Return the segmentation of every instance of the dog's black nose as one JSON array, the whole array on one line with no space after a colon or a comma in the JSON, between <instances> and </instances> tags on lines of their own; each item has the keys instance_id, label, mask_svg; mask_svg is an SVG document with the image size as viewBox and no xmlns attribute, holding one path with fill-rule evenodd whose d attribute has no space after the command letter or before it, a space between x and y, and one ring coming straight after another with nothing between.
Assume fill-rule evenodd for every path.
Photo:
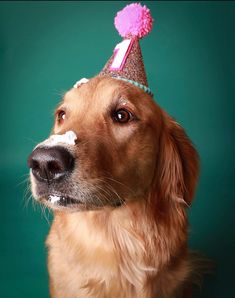
<instances>
[{"instance_id":1,"label":"dog's black nose","mask_svg":"<svg viewBox=\"0 0 235 298\"><path fill-rule=\"evenodd\" d=\"M60 146L53 147L39 147L34 150L31 154L28 159L28 165L32 170L33 174L37 180L50 182L61 179L67 174L73 170L74 164L74 158L70 152L64 148Z\"/></svg>"}]
</instances>

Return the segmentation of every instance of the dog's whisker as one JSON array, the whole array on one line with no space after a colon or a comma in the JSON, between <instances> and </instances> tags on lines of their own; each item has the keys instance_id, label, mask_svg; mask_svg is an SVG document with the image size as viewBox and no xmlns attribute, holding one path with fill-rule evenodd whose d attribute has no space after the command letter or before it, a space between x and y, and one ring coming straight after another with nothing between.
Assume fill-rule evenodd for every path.
<instances>
[{"instance_id":1,"label":"dog's whisker","mask_svg":"<svg viewBox=\"0 0 235 298\"><path fill-rule=\"evenodd\" d=\"M30 181L27 177L27 181L24 182L27 183L26 187L24 191L23 198L23 209L27 208L30 200L31 200L32 196L30 187Z\"/></svg>"},{"instance_id":2,"label":"dog's whisker","mask_svg":"<svg viewBox=\"0 0 235 298\"><path fill-rule=\"evenodd\" d=\"M23 209L26 209L28 207L29 203L32 198L32 195L28 195L30 196L26 195L28 196L24 199Z\"/></svg>"},{"instance_id":3,"label":"dog's whisker","mask_svg":"<svg viewBox=\"0 0 235 298\"><path fill-rule=\"evenodd\" d=\"M102 176L102 178L96 178L97 181L100 181L106 183L111 186L106 180L107 179L115 183L116 184L123 186L127 191L134 194L135 193L134 190L133 190L125 184L113 178L106 176Z\"/></svg>"},{"instance_id":4,"label":"dog's whisker","mask_svg":"<svg viewBox=\"0 0 235 298\"><path fill-rule=\"evenodd\" d=\"M35 147L38 143L38 141L33 140L33 139L28 137L24 137L24 139L31 142L31 144L32 142Z\"/></svg>"},{"instance_id":5,"label":"dog's whisker","mask_svg":"<svg viewBox=\"0 0 235 298\"><path fill-rule=\"evenodd\" d=\"M16 187L18 187L22 185L23 184L27 183L29 180L29 175L28 177L24 179L20 182L17 184L16 183Z\"/></svg>"},{"instance_id":6,"label":"dog's whisker","mask_svg":"<svg viewBox=\"0 0 235 298\"><path fill-rule=\"evenodd\" d=\"M105 183L106 187L108 188L115 197L117 197L117 198L121 204L123 201L124 201L114 188L109 184L106 182Z\"/></svg>"},{"instance_id":7,"label":"dog's whisker","mask_svg":"<svg viewBox=\"0 0 235 298\"><path fill-rule=\"evenodd\" d=\"M125 201L117 192L108 182L101 178L97 178L96 181L96 182L100 181L99 182L104 185L100 186L99 185L98 183L94 184L96 185L96 188L98 188L104 192L108 194L108 202L112 204L112 200L113 196L117 198L121 204L125 202ZM107 197L106 198L107 200Z\"/></svg>"},{"instance_id":8,"label":"dog's whisker","mask_svg":"<svg viewBox=\"0 0 235 298\"><path fill-rule=\"evenodd\" d=\"M104 199L110 202L111 202L111 195L113 194L106 189L105 188L105 187L100 186L96 185L96 188L99 189L99 193L98 194L102 195L100 196L105 198ZM96 198L98 197L97 195Z\"/></svg>"},{"instance_id":9,"label":"dog's whisker","mask_svg":"<svg viewBox=\"0 0 235 298\"><path fill-rule=\"evenodd\" d=\"M40 203L41 210L42 212L41 213L44 218L48 224L49 226L50 222L47 214L47 211L49 211L48 207L44 204Z\"/></svg>"},{"instance_id":10,"label":"dog's whisker","mask_svg":"<svg viewBox=\"0 0 235 298\"><path fill-rule=\"evenodd\" d=\"M113 198L115 195L113 191L106 187L107 186L103 183L102 185L96 184L96 191L97 189L99 190L95 196L95 198L99 200L100 201L102 206L104 206L108 204L112 205L113 201Z\"/></svg>"},{"instance_id":11,"label":"dog's whisker","mask_svg":"<svg viewBox=\"0 0 235 298\"><path fill-rule=\"evenodd\" d=\"M121 182L116 179L106 176L103 176L104 179L107 179L113 181L113 182L122 186L132 193L134 194L135 193L134 190L129 187L125 184Z\"/></svg>"}]
</instances>

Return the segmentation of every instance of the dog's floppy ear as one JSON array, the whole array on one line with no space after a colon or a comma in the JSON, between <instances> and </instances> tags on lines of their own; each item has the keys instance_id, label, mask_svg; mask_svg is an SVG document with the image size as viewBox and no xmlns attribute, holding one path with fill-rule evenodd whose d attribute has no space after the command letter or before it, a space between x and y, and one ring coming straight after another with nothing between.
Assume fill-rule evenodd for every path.
<instances>
[{"instance_id":1,"label":"dog's floppy ear","mask_svg":"<svg viewBox=\"0 0 235 298\"><path fill-rule=\"evenodd\" d=\"M158 189L160 192L162 197L167 197L168 199L172 199L179 202L185 202L188 206L191 203L196 185L198 174L199 162L197 153L182 127L166 114L163 114L164 123L160 143L160 148L157 168L158 174Z\"/></svg>"}]
</instances>

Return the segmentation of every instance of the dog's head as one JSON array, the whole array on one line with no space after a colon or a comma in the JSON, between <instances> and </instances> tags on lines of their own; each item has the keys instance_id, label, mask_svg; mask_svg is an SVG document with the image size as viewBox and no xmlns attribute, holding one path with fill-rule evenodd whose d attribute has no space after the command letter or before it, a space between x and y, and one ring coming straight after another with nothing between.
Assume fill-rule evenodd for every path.
<instances>
[{"instance_id":1,"label":"dog's head","mask_svg":"<svg viewBox=\"0 0 235 298\"><path fill-rule=\"evenodd\" d=\"M131 201L144 200L153 192L176 201L183 201L189 204L192 198L196 182L198 169L197 154L181 127L155 104L151 97L140 89L128 83L105 76L100 76L92 79L78 88L74 88L66 93L62 102L55 112L55 124L52 132L53 136L38 145L29 156L28 162L31 174L32 191L35 199L54 209L75 211L102 208L106 206L114 208Z\"/></svg>"}]
</instances>

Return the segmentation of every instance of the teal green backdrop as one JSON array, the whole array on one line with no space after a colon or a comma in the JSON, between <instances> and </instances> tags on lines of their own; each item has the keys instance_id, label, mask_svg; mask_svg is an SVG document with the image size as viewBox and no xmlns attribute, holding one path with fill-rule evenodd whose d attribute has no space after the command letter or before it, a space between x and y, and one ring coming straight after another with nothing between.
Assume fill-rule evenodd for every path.
<instances>
[{"instance_id":1,"label":"teal green backdrop","mask_svg":"<svg viewBox=\"0 0 235 298\"><path fill-rule=\"evenodd\" d=\"M68 1L60 2L0 2L0 138L1 142L0 167L1 200L0 205L0 258L1 262L0 277L0 296L6 298L19 297L48 297L48 278L46 266L46 251L44 243L50 224L38 207L33 208L32 200L25 206L29 193L25 196L27 173L26 159L35 144L48 136L53 120L53 109L61 98L61 94L82 77L91 77L99 72L111 54L115 45L121 40L113 25L113 19L117 11L124 7L128 2L121 1L103 2L72 2ZM203 252L218 263L214 276L206 278L201 291L194 297L204 297L222 298L234 296L234 263L235 243L234 239L235 217L234 177L235 163L234 154L235 62L235 2L183 2L143 2L150 8L155 21L153 31L141 43L147 73L150 86L154 92L156 101L184 127L196 146L201 157L201 174L198 188L194 203L189 213L191 225L190 247Z\"/></svg>"}]
</instances>

